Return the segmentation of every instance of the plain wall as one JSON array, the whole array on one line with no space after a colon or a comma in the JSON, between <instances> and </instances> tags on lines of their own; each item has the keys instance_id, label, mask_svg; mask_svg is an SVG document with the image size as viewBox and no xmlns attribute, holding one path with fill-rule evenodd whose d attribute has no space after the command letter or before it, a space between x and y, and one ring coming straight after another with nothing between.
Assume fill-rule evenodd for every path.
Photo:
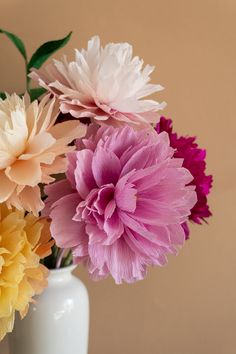
<instances>
[{"instance_id":1,"label":"plain wall","mask_svg":"<svg viewBox=\"0 0 236 354\"><path fill-rule=\"evenodd\" d=\"M110 41L127 41L133 44L135 53L144 58L145 62L156 65L152 83L161 83L166 89L157 98L166 100L168 104L165 115L173 118L177 131L182 134L197 135L199 144L207 149L208 172L214 174L214 187L210 199L211 208L214 215L209 221L209 225L191 226L191 237L178 257L171 257L167 267L150 269L148 276L144 281L131 285L116 286L111 279L97 283L91 281L82 266L78 270L78 275L88 287L91 304L91 325L89 354L236 354L236 241L235 234L236 160L235 156L236 148L236 0L147 0L143 1L121 0L117 1L107 0L63 0L0 0L0 27L9 30L23 38L30 54L44 41L64 37L70 30L74 31L72 41L56 56L61 57L63 51L72 57L73 48L86 46L87 41L93 34L99 34L104 44ZM23 92L24 88L23 65L21 58L8 40L2 35L0 41L0 90ZM0 344L0 354L7 354L4 344Z\"/></svg>"}]
</instances>

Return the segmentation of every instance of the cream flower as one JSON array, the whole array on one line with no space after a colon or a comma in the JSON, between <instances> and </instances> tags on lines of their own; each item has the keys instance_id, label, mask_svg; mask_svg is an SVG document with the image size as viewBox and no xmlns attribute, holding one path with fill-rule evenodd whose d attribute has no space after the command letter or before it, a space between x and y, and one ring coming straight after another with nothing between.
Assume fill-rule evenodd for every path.
<instances>
[{"instance_id":1,"label":"cream flower","mask_svg":"<svg viewBox=\"0 0 236 354\"><path fill-rule=\"evenodd\" d=\"M0 203L7 202L8 207L14 206L19 209L23 209L33 212L36 216L44 205L40 196L39 182L47 184L55 180L50 175L65 172L66 168L66 158L62 155L74 149L69 144L73 139L84 136L86 130L85 126L76 121L69 121L54 125L59 111L54 99L51 102L48 95L39 103L36 101L29 103L27 97L21 98L14 94L3 100L0 99Z\"/></svg>"},{"instance_id":2,"label":"cream flower","mask_svg":"<svg viewBox=\"0 0 236 354\"><path fill-rule=\"evenodd\" d=\"M22 318L26 315L30 302L35 301L31 298L35 295L40 294L47 285L47 278L48 272L47 268L40 264L40 259L49 255L53 241L50 241L51 237L49 231L49 226L46 221L40 221L30 213L25 216L25 212L14 209L9 211L5 203L0 205L0 341L7 333L12 331L14 325L15 311L19 311Z\"/></svg>"},{"instance_id":3,"label":"cream flower","mask_svg":"<svg viewBox=\"0 0 236 354\"><path fill-rule=\"evenodd\" d=\"M65 56L62 61L54 60L53 64L48 65L45 70L38 70L34 69L30 76L42 86L58 97L60 101L60 110L64 113L69 113L76 118L85 117L93 118L100 123L102 122L116 124L124 123L139 125L157 121L157 111L165 107L165 103L161 103L143 98L163 89L160 85L149 84L150 75L153 71L154 67L148 65L143 68L143 61L137 57L133 57L132 46L127 43L109 43L104 48L100 46L100 40L97 35L89 41L87 50L76 51L74 61L68 62Z\"/></svg>"}]
</instances>

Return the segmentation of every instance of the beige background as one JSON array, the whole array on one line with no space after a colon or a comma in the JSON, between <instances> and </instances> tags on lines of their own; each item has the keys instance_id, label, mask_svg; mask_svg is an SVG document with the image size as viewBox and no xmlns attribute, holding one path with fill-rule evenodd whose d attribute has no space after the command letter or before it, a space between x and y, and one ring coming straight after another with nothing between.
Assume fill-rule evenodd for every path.
<instances>
[{"instance_id":1,"label":"beige background","mask_svg":"<svg viewBox=\"0 0 236 354\"><path fill-rule=\"evenodd\" d=\"M82 267L78 270L78 274L88 287L91 301L91 325L89 354L236 354L236 244L235 233L236 161L235 157L236 145L235 131L236 127L235 106L236 90L236 0L147 0L143 1L121 0L69 0L65 1L55 0L0 0L0 26L16 33L24 39L30 54L43 41L63 37L70 29L74 30L73 38L65 51L72 54L72 48L84 46L91 35L97 34L101 36L103 43L110 41L127 41L132 43L137 54L144 58L146 63L155 64L157 68L152 80L162 84L167 88L161 95L168 103L166 115L173 117L178 131L187 134L197 134L199 143L208 149L208 171L214 174L214 188L210 200L211 207L214 214L209 226L193 226L191 237L178 258L171 257L167 268L151 269L146 280L132 285L115 286L111 279L98 283L92 283ZM7 39L0 36L0 90L16 91L21 92L24 88L22 60ZM8 353L1 343L0 354Z\"/></svg>"}]
</instances>

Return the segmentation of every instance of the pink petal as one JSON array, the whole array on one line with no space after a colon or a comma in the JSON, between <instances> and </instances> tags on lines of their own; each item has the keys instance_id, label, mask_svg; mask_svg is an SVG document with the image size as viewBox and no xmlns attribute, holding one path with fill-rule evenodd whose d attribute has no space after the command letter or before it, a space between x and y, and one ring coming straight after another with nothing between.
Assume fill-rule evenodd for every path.
<instances>
[{"instance_id":1,"label":"pink petal","mask_svg":"<svg viewBox=\"0 0 236 354\"><path fill-rule=\"evenodd\" d=\"M66 156L68 161L68 166L66 174L67 179L70 181L71 185L75 190L76 188L75 176L74 172L76 167L77 157L76 152L74 151L72 152L68 152Z\"/></svg>"},{"instance_id":2,"label":"pink petal","mask_svg":"<svg viewBox=\"0 0 236 354\"><path fill-rule=\"evenodd\" d=\"M92 167L93 153L91 150L83 149L85 150L78 151L76 154L76 167L74 172L76 184L76 188L81 197L85 199L89 193L91 189L95 188L96 187L96 183L92 172Z\"/></svg>"},{"instance_id":3,"label":"pink petal","mask_svg":"<svg viewBox=\"0 0 236 354\"><path fill-rule=\"evenodd\" d=\"M104 142L103 147L107 150L114 152L116 156L121 157L124 152L125 151L134 145L135 145L136 140L135 131L126 125L122 130L116 129L118 130L113 130L113 134L108 134L107 138Z\"/></svg>"},{"instance_id":4,"label":"pink petal","mask_svg":"<svg viewBox=\"0 0 236 354\"><path fill-rule=\"evenodd\" d=\"M133 185L129 183L128 185L127 183L123 189L116 188L115 194L115 198L117 205L119 208L120 209L129 212L134 212L136 208L137 194L137 190Z\"/></svg>"},{"instance_id":5,"label":"pink petal","mask_svg":"<svg viewBox=\"0 0 236 354\"><path fill-rule=\"evenodd\" d=\"M162 226L152 225L152 226L144 224L143 223L136 220L131 216L133 215L127 215L129 214L123 212L119 212L119 215L121 219L125 226L125 229L129 228L131 230L150 241L156 244L164 246L168 246L170 243L170 237L168 228L166 226Z\"/></svg>"},{"instance_id":6,"label":"pink petal","mask_svg":"<svg viewBox=\"0 0 236 354\"><path fill-rule=\"evenodd\" d=\"M89 222L86 226L86 232L89 236L89 243L90 245L98 243L102 244L106 241L107 237L107 235L104 231L99 229L96 224L89 224Z\"/></svg>"},{"instance_id":7,"label":"pink petal","mask_svg":"<svg viewBox=\"0 0 236 354\"><path fill-rule=\"evenodd\" d=\"M118 213L116 212L114 212L111 217L104 221L104 231L106 232L107 236L107 241L103 244L107 245L110 245L121 237L124 231L124 226L122 222L119 217Z\"/></svg>"},{"instance_id":8,"label":"pink petal","mask_svg":"<svg viewBox=\"0 0 236 354\"><path fill-rule=\"evenodd\" d=\"M65 196L74 192L70 184L67 180L63 180L56 182L47 186L45 186L44 190L46 195L48 195L48 197L45 202L45 207L42 212L43 217L44 216L49 216L50 210L53 204L58 200Z\"/></svg>"},{"instance_id":9,"label":"pink petal","mask_svg":"<svg viewBox=\"0 0 236 354\"><path fill-rule=\"evenodd\" d=\"M185 241L185 234L184 230L182 226L178 224L174 225L169 225L168 227L170 234L171 243L175 245L183 246L183 245Z\"/></svg>"},{"instance_id":10,"label":"pink petal","mask_svg":"<svg viewBox=\"0 0 236 354\"><path fill-rule=\"evenodd\" d=\"M110 217L112 215L111 211L115 209L116 205L114 205L114 201L113 201L114 195L114 188L113 184L108 184L110 185L106 185L100 189L97 193L97 198L95 202L94 201L94 206L95 206L97 210L100 215L108 214L107 217L109 217L108 215L111 213ZM113 202L112 204L109 205L110 202ZM108 210L107 208L108 206Z\"/></svg>"},{"instance_id":11,"label":"pink petal","mask_svg":"<svg viewBox=\"0 0 236 354\"><path fill-rule=\"evenodd\" d=\"M123 176L129 172L135 169L136 170L144 169L145 168L151 166L156 163L156 148L155 144L150 146L145 146L139 149L128 161L124 166L122 169L121 176Z\"/></svg>"},{"instance_id":12,"label":"pink petal","mask_svg":"<svg viewBox=\"0 0 236 354\"><path fill-rule=\"evenodd\" d=\"M92 263L100 270L106 265L114 279L117 284L121 284L123 279L124 280L129 283L139 280L143 279L146 273L146 267L142 263L142 257L138 257L130 248L126 243L122 237L119 240L110 246L90 245L89 248L89 253Z\"/></svg>"},{"instance_id":13,"label":"pink petal","mask_svg":"<svg viewBox=\"0 0 236 354\"><path fill-rule=\"evenodd\" d=\"M105 208L104 216L105 220L107 220L112 217L116 209L116 203L114 199L112 199L112 201L111 199Z\"/></svg>"},{"instance_id":14,"label":"pink petal","mask_svg":"<svg viewBox=\"0 0 236 354\"><path fill-rule=\"evenodd\" d=\"M117 156L112 152L106 150L100 147L95 151L92 162L92 169L95 180L98 186L101 187L101 186L109 183L113 183L115 185L118 179L120 174L121 168L120 162Z\"/></svg>"},{"instance_id":15,"label":"pink petal","mask_svg":"<svg viewBox=\"0 0 236 354\"><path fill-rule=\"evenodd\" d=\"M148 240L139 236L134 232L130 230L127 230L127 235L126 233L125 239L127 243L133 251L141 256L145 259L146 259L146 264L151 265L157 265L162 266L166 264L167 262L167 258L162 256L161 248L158 248Z\"/></svg>"},{"instance_id":16,"label":"pink petal","mask_svg":"<svg viewBox=\"0 0 236 354\"><path fill-rule=\"evenodd\" d=\"M53 204L52 209L50 216L52 220L51 225L51 232L53 237L56 241L57 245L62 248L66 248L75 247L80 244L80 241L83 237L85 233L85 225L81 222L77 222L72 220L76 210L77 205L79 204L80 200L77 193L72 193L74 194L69 194L61 198L55 203Z\"/></svg>"},{"instance_id":17,"label":"pink petal","mask_svg":"<svg viewBox=\"0 0 236 354\"><path fill-rule=\"evenodd\" d=\"M146 223L150 225L165 225L178 223L181 216L177 209L174 205L162 203L155 200L151 200L138 198L137 203L137 207L134 215L133 216L134 219L140 222ZM187 220L183 216L183 221Z\"/></svg>"},{"instance_id":18,"label":"pink petal","mask_svg":"<svg viewBox=\"0 0 236 354\"><path fill-rule=\"evenodd\" d=\"M73 257L78 257L83 258L88 256L88 234L87 236L85 232L84 235L84 236L80 238L80 242L73 250Z\"/></svg>"}]
</instances>

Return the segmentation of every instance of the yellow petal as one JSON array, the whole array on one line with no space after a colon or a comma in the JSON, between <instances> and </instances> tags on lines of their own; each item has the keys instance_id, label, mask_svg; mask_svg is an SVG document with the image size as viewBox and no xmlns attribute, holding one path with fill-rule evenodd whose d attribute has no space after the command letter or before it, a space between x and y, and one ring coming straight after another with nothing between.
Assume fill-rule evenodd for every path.
<instances>
[{"instance_id":1,"label":"yellow petal","mask_svg":"<svg viewBox=\"0 0 236 354\"><path fill-rule=\"evenodd\" d=\"M2 287L1 289L0 304L0 318L5 317L7 317L11 315L12 311L13 308L18 295L18 289L16 288L6 288Z\"/></svg>"},{"instance_id":2,"label":"yellow petal","mask_svg":"<svg viewBox=\"0 0 236 354\"><path fill-rule=\"evenodd\" d=\"M0 341L4 338L6 334L12 332L14 325L15 316L15 312L13 311L10 316L1 318L0 316Z\"/></svg>"}]
</instances>

